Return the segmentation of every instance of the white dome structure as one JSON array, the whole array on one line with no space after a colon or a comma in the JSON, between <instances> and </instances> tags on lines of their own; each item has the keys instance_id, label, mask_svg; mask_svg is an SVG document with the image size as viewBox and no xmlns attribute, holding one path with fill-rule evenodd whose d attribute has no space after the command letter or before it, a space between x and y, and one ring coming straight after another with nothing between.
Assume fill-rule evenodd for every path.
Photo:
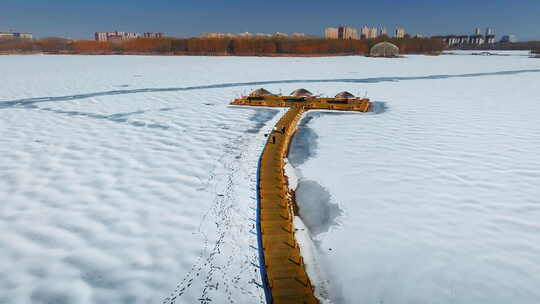
<instances>
[{"instance_id":1,"label":"white dome structure","mask_svg":"<svg viewBox=\"0 0 540 304\"><path fill-rule=\"evenodd\" d=\"M370 55L374 57L395 57L399 56L399 48L395 45L389 42L380 42L373 46L370 51Z\"/></svg>"}]
</instances>

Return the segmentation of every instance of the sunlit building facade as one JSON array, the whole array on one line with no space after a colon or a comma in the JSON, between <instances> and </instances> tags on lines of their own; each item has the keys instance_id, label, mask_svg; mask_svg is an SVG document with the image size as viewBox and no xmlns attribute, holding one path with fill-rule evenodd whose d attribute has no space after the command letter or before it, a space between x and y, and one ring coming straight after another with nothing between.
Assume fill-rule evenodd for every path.
<instances>
[{"instance_id":1,"label":"sunlit building facade","mask_svg":"<svg viewBox=\"0 0 540 304\"><path fill-rule=\"evenodd\" d=\"M398 38L404 38L406 34L406 32L404 28L399 27L395 29L395 37Z\"/></svg>"},{"instance_id":2,"label":"sunlit building facade","mask_svg":"<svg viewBox=\"0 0 540 304\"><path fill-rule=\"evenodd\" d=\"M330 39L350 40L354 39L358 39L358 34L356 29L346 26L340 26L336 28L326 28L325 31L325 38Z\"/></svg>"}]
</instances>

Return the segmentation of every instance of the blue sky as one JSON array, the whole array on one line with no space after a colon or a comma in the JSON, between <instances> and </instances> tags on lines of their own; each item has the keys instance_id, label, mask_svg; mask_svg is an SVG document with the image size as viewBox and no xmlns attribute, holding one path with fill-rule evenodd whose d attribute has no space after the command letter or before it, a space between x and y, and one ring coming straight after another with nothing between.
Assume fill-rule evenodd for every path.
<instances>
[{"instance_id":1,"label":"blue sky","mask_svg":"<svg viewBox=\"0 0 540 304\"><path fill-rule=\"evenodd\" d=\"M369 1L353 0L338 1L300 0L282 0L266 1L250 0L207 1L184 0L180 1L166 0L96 0L92 1L72 0L2 0L0 11L0 31L14 30L32 32L38 37L53 36L61 36L82 39L91 39L94 31L122 30L138 32L149 31L160 31L172 36L197 36L203 32L303 32L309 34L322 35L324 27L345 24L358 28L365 24L377 26L384 25L391 31L398 25L406 28L408 33L429 35L470 33L476 27L484 28L488 26L495 28L497 35L516 34L521 40L540 39L540 0L430 0L373 0Z\"/></svg>"}]
</instances>

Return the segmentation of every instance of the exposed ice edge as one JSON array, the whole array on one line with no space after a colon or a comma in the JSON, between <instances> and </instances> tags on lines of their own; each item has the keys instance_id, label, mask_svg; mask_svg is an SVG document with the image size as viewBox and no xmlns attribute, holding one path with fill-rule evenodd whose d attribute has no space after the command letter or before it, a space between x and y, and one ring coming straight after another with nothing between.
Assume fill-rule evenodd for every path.
<instances>
[{"instance_id":1,"label":"exposed ice edge","mask_svg":"<svg viewBox=\"0 0 540 304\"><path fill-rule=\"evenodd\" d=\"M306 271L315 289L314 294L322 304L333 304L328 298L329 296L329 284L324 278L328 277L320 266L319 258L315 244L312 239L309 230L302 220L299 216L294 216L293 223L295 230L295 237L300 247L300 251L305 263ZM290 191L295 191L298 186L299 178L297 172L287 158L285 159L284 174L288 181L288 186Z\"/></svg>"},{"instance_id":2,"label":"exposed ice edge","mask_svg":"<svg viewBox=\"0 0 540 304\"><path fill-rule=\"evenodd\" d=\"M290 191L295 191L298 186L298 177L295 169L286 157L285 160L284 173L287 178L288 182L288 187Z\"/></svg>"},{"instance_id":3,"label":"exposed ice edge","mask_svg":"<svg viewBox=\"0 0 540 304\"><path fill-rule=\"evenodd\" d=\"M312 239L309 231L299 216L295 216L293 220L293 225L295 229L295 237L300 247L300 251L305 263L306 271L314 288L314 294L322 304L332 304L332 300L328 299L329 295L329 284L324 278L328 277L319 265L323 265L319 261L320 259L317 253L317 249Z\"/></svg>"}]
</instances>

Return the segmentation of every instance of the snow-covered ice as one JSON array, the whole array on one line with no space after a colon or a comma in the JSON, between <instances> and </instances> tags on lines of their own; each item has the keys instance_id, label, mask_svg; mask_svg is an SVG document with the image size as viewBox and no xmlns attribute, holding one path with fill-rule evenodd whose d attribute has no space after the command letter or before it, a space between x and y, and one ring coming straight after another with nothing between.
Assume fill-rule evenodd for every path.
<instances>
[{"instance_id":1,"label":"snow-covered ice","mask_svg":"<svg viewBox=\"0 0 540 304\"><path fill-rule=\"evenodd\" d=\"M446 54L461 55L473 55L486 54L504 56L531 56L531 51L527 50L490 50L486 51L482 50L451 50L443 52Z\"/></svg>"},{"instance_id":2,"label":"snow-covered ice","mask_svg":"<svg viewBox=\"0 0 540 304\"><path fill-rule=\"evenodd\" d=\"M0 56L0 303L159 303L172 296L180 303L262 303L264 298L260 283L256 238L254 234L256 167L265 136L284 110L227 107L229 100L260 86L283 94L301 86L329 96L346 89L377 101L378 114L328 114L313 112L296 142L307 138L305 149L288 158L296 168L286 168L289 175L298 177L298 195L307 229L315 241L302 247L310 250L321 278L313 281L325 285L323 295L335 303L379 302L404 303L538 302L540 279L539 186L540 176L538 98L534 93L540 76L540 61L522 56L417 56L386 60L358 57L311 58L158 57L146 56ZM314 210L309 210L309 202L316 202ZM310 194L317 194L318 200L310 200Z\"/></svg>"},{"instance_id":3,"label":"snow-covered ice","mask_svg":"<svg viewBox=\"0 0 540 304\"><path fill-rule=\"evenodd\" d=\"M405 81L366 86L375 101L384 102L386 109L382 114L342 114L314 112L306 114L299 132L293 143L290 159L300 177L297 195L301 216L308 227L313 214L320 214L310 228L331 285L329 299L339 303L540 303L540 97L537 93L540 76L537 72L523 74ZM328 229L330 211L337 208L344 211ZM492 60L493 67L502 61L519 63L521 59L509 58ZM318 188L324 189L331 195L326 199ZM319 186L302 188L303 184L314 184ZM455 61L444 56L443 61Z\"/></svg>"}]
</instances>

